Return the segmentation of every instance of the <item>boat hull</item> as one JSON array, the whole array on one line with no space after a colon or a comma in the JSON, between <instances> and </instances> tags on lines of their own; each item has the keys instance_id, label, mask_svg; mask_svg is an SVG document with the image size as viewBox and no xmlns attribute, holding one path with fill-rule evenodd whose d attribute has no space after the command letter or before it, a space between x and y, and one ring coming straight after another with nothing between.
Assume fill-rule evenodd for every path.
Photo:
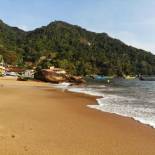
<instances>
[{"instance_id":1,"label":"boat hull","mask_svg":"<svg viewBox=\"0 0 155 155\"><path fill-rule=\"evenodd\" d=\"M143 78L139 78L139 80L144 81L155 81L155 77L141 77Z\"/></svg>"}]
</instances>

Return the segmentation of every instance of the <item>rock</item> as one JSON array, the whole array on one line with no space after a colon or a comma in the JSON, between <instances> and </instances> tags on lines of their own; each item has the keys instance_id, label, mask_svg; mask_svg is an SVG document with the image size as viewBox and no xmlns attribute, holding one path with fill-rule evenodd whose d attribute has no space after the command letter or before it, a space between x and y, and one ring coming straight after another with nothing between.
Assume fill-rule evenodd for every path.
<instances>
[{"instance_id":1,"label":"rock","mask_svg":"<svg viewBox=\"0 0 155 155\"><path fill-rule=\"evenodd\" d=\"M69 78L69 82L77 84L82 84L86 82L81 76L70 76Z\"/></svg>"},{"instance_id":2,"label":"rock","mask_svg":"<svg viewBox=\"0 0 155 155\"><path fill-rule=\"evenodd\" d=\"M42 79L47 82L55 83L59 83L67 81L66 80L66 76L65 78L64 74L58 74L49 69L44 69L41 71L42 75Z\"/></svg>"},{"instance_id":3,"label":"rock","mask_svg":"<svg viewBox=\"0 0 155 155\"><path fill-rule=\"evenodd\" d=\"M40 71L36 73L38 74L35 74L35 78L39 80L41 80L47 82L56 83L69 82L75 84L80 84L85 83L85 80L80 76L73 76L61 71L60 73L60 69L58 70L59 69L52 70L54 69L43 69Z\"/></svg>"}]
</instances>

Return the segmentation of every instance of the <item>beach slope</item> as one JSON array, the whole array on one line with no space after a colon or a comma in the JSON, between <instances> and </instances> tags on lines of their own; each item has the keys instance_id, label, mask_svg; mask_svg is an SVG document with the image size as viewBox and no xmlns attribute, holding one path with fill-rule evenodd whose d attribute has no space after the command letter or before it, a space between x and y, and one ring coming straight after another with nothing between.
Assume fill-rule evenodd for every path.
<instances>
[{"instance_id":1,"label":"beach slope","mask_svg":"<svg viewBox=\"0 0 155 155\"><path fill-rule=\"evenodd\" d=\"M155 155L155 129L141 124L129 118L121 117L113 114L105 113L87 107L86 105L96 103L95 97L67 92L65 92L51 88L46 83L36 82L19 82L14 79L7 79L1 78L0 81L0 155Z\"/></svg>"}]
</instances>

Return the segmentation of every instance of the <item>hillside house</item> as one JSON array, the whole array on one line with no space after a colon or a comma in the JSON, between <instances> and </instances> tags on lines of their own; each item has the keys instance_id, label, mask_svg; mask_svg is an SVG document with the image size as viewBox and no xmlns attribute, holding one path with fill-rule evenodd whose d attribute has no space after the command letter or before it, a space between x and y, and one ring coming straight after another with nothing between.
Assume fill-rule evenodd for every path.
<instances>
[{"instance_id":1,"label":"hillside house","mask_svg":"<svg viewBox=\"0 0 155 155\"><path fill-rule=\"evenodd\" d=\"M5 67L4 67L0 65L0 75L5 75Z\"/></svg>"},{"instance_id":2,"label":"hillside house","mask_svg":"<svg viewBox=\"0 0 155 155\"><path fill-rule=\"evenodd\" d=\"M34 70L25 70L22 75L23 76L27 78L29 78L33 79L34 77Z\"/></svg>"}]
</instances>

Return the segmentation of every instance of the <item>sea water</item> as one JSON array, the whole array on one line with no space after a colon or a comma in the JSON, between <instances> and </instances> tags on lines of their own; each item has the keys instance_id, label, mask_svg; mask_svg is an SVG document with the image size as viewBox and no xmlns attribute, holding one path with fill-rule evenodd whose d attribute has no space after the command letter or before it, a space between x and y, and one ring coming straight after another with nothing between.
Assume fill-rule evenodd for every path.
<instances>
[{"instance_id":1,"label":"sea water","mask_svg":"<svg viewBox=\"0 0 155 155\"><path fill-rule=\"evenodd\" d=\"M136 120L141 122L142 123L147 124L155 128L155 81L139 81L138 79L134 80L130 80L116 79L117 80L113 80L110 84L106 84L103 82L94 81L92 82L88 82L88 84L79 86L71 86L70 87L68 83L58 84L60 85L53 85L56 87L60 88L64 90L66 89L70 91L75 92L83 93L96 96L97 96L101 97L97 99L97 104L91 105L87 105L91 108L93 108L106 112L113 113L128 117L134 118Z\"/></svg>"}]
</instances>

